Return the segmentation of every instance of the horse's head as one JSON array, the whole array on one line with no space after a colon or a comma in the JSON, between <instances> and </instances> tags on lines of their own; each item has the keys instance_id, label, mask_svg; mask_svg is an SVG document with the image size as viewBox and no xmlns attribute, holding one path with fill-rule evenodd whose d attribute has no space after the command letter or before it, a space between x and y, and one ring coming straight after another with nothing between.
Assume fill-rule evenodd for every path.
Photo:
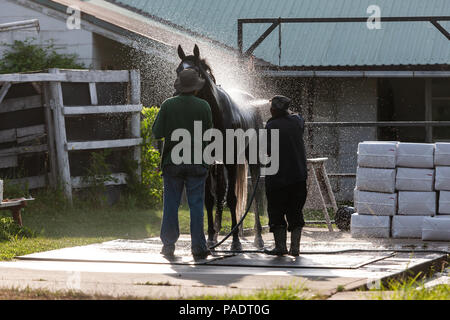
<instances>
[{"instance_id":1,"label":"horse's head","mask_svg":"<svg viewBox=\"0 0 450 320\"><path fill-rule=\"evenodd\" d=\"M193 55L189 55L187 56L181 46L180 44L178 47L178 54L181 60L181 61L176 70L177 74L178 74L183 70L191 68L197 71L202 78L208 81L216 82L211 70L210 66L207 64L205 59L200 59L200 53L199 49L197 45L194 46Z\"/></svg>"}]
</instances>

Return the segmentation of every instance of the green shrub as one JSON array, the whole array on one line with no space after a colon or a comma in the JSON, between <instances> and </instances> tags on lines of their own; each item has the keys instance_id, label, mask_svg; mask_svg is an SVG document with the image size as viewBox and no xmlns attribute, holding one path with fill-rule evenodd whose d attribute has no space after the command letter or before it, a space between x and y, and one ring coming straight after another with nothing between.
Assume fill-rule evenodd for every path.
<instances>
[{"instance_id":1,"label":"green shrub","mask_svg":"<svg viewBox=\"0 0 450 320\"><path fill-rule=\"evenodd\" d=\"M117 179L112 176L112 171L111 167L107 162L107 157L111 156L112 150L110 149L106 149L100 151L92 152L90 156L90 162L89 166L86 170L86 174L82 179L85 184L89 186L87 192L85 192L85 196L87 203L93 207L101 207L105 206L107 201L106 196L106 188L105 183L110 182L117 182Z\"/></svg>"},{"instance_id":2,"label":"green shrub","mask_svg":"<svg viewBox=\"0 0 450 320\"><path fill-rule=\"evenodd\" d=\"M141 182L135 174L137 167L137 163L134 161L129 161L127 165L128 181L127 180L128 194L128 200L139 206L152 208L159 207L162 202L163 183L160 168L160 152L154 147L155 141L152 135L152 127L160 108L154 107L144 107L142 111L143 118L141 122L141 137L144 139L141 147Z\"/></svg>"},{"instance_id":3,"label":"green shrub","mask_svg":"<svg viewBox=\"0 0 450 320\"><path fill-rule=\"evenodd\" d=\"M83 64L76 62L78 56L75 54L64 54L58 53L55 45L51 39L43 44L34 44L35 38L22 41L16 41L12 44L5 44L10 48L5 51L1 60L0 61L0 73L13 73L43 70L51 68L82 69L86 68Z\"/></svg>"},{"instance_id":4,"label":"green shrub","mask_svg":"<svg viewBox=\"0 0 450 320\"><path fill-rule=\"evenodd\" d=\"M1 218L0 219L0 241L3 240L12 240L20 238L28 238L33 237L36 235L33 231L28 228L19 226L11 217L3 217Z\"/></svg>"}]
</instances>

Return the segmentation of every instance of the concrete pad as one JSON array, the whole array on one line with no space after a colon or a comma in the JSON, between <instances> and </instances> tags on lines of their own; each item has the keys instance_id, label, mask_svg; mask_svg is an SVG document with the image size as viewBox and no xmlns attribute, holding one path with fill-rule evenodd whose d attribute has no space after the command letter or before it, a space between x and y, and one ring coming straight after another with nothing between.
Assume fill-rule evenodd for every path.
<instances>
[{"instance_id":1,"label":"concrete pad","mask_svg":"<svg viewBox=\"0 0 450 320\"><path fill-rule=\"evenodd\" d=\"M305 295L311 296L332 296L342 290L353 290L377 284L378 281L407 272L427 269L433 262L440 261L447 256L442 252L421 252L421 250L449 250L449 242L425 242L415 239L353 239L347 232L330 232L326 229L306 227L303 232L301 246L302 253L298 260L303 260L303 267L295 267L295 258L283 257L278 265L271 263L267 264L269 257L254 253L237 256L230 256L226 253L213 257L208 261L194 262L190 253L190 235L184 235L178 240L175 254L180 258L173 262L165 260L159 254L161 243L159 238L136 240L116 240L89 246L70 248L29 255L31 259L19 260L8 262L0 262L0 288L40 288L53 291L62 290L76 290L91 294L99 294L122 297L126 296L145 297L155 299L174 299L191 297L200 295L247 294L263 289L271 289L293 285L306 287ZM256 265L239 263L233 266L219 264L230 259L250 262L251 258L258 257ZM244 250L254 250L252 236L241 238ZM268 248L273 244L272 234L262 234ZM374 252L355 252L345 251L357 249L366 250L382 249L381 256ZM74 260L75 256L81 257L90 251L91 260L80 261ZM219 248L226 251L232 243L228 240ZM413 253L395 250L418 250ZM334 264L334 268L319 267ZM122 255L121 259L112 258ZM391 255L391 250L397 251Z\"/></svg>"},{"instance_id":2,"label":"concrete pad","mask_svg":"<svg viewBox=\"0 0 450 320\"><path fill-rule=\"evenodd\" d=\"M134 263L165 264L187 264L191 265L200 264L204 264L210 261L223 258L231 255L221 255L217 254L200 260L194 260L193 256L189 252L185 250L181 252L178 249L174 258L169 259L160 254L161 245L154 245L144 241L122 240L115 240L102 243L88 245L54 250L45 252L41 252L17 257L18 260L32 260L55 261L78 261Z\"/></svg>"}]
</instances>

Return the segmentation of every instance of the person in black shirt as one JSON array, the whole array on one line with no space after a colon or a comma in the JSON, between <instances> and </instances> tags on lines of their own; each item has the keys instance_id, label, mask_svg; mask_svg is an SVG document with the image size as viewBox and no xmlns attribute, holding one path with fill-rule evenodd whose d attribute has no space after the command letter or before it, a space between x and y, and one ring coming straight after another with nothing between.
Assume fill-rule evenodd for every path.
<instances>
[{"instance_id":1,"label":"person in black shirt","mask_svg":"<svg viewBox=\"0 0 450 320\"><path fill-rule=\"evenodd\" d=\"M268 210L270 232L274 233L275 248L271 250L265 250L266 254L281 256L287 254L298 257L300 249L300 241L302 229L305 224L302 211L306 200L307 192L306 182L307 178L306 153L303 140L304 126L304 120L300 115L289 113L291 99L284 96L276 96L271 99L271 108L270 110L272 117L267 121L266 128L270 137L270 130L279 129L279 169L277 173L273 175L266 175L265 182ZM286 242L287 237L287 231L291 231L291 245L288 253ZM269 137L268 141L268 152L270 156L271 146Z\"/></svg>"}]
</instances>

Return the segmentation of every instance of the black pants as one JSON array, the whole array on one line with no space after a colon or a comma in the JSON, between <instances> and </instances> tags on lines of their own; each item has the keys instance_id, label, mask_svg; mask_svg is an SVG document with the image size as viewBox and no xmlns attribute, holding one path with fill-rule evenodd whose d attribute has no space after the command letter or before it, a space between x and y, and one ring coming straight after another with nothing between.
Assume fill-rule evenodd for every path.
<instances>
[{"instance_id":1,"label":"black pants","mask_svg":"<svg viewBox=\"0 0 450 320\"><path fill-rule=\"evenodd\" d=\"M266 187L266 191L268 211L270 232L279 227L286 228L289 232L298 227L303 227L305 223L302 210L306 201L307 193L306 181L304 181L299 183L281 188L274 189Z\"/></svg>"}]
</instances>

